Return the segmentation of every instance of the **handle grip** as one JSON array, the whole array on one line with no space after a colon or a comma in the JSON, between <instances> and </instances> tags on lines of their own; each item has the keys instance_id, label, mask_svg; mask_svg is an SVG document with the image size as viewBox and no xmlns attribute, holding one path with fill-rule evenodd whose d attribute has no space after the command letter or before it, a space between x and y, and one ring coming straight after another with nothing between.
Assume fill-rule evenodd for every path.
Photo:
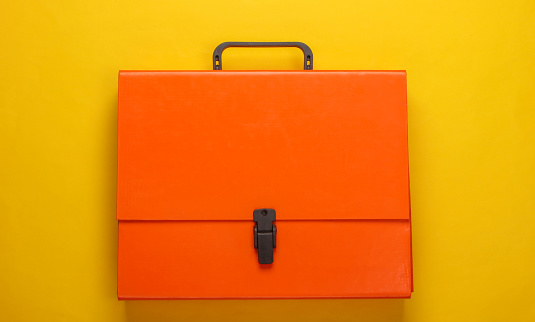
<instances>
[{"instance_id":1,"label":"handle grip","mask_svg":"<svg viewBox=\"0 0 535 322\"><path fill-rule=\"evenodd\" d=\"M313 56L312 51L309 46L301 42L224 42L217 46L214 51L213 56L213 70L222 70L222 54L225 49L229 47L295 47L299 48L303 51L304 57L304 70L313 70Z\"/></svg>"}]
</instances>

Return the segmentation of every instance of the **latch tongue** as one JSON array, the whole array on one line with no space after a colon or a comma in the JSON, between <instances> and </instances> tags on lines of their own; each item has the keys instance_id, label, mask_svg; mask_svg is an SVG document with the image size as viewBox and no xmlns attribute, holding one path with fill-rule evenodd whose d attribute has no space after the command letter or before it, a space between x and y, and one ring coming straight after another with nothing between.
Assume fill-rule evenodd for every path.
<instances>
[{"instance_id":1,"label":"latch tongue","mask_svg":"<svg viewBox=\"0 0 535 322\"><path fill-rule=\"evenodd\" d=\"M273 223L276 219L276 213L274 209L255 209L253 213L254 221L257 223L254 227L254 245L255 249L258 249L258 262L261 264L273 264L273 250L276 246L276 227Z\"/></svg>"}]
</instances>

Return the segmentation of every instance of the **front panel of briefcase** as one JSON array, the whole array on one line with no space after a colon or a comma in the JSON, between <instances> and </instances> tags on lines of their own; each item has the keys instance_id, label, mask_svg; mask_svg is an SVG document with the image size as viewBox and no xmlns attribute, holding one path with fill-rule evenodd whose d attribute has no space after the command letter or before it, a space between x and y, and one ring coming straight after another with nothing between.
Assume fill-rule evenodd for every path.
<instances>
[{"instance_id":1,"label":"front panel of briefcase","mask_svg":"<svg viewBox=\"0 0 535 322\"><path fill-rule=\"evenodd\" d=\"M410 297L412 289L412 270L407 136L406 77L405 71L121 71L119 77L117 218L119 223L118 294L120 299L262 298L365 298ZM311 51L305 62L305 69L312 69ZM221 69L221 58L219 54L214 68Z\"/></svg>"}]
</instances>

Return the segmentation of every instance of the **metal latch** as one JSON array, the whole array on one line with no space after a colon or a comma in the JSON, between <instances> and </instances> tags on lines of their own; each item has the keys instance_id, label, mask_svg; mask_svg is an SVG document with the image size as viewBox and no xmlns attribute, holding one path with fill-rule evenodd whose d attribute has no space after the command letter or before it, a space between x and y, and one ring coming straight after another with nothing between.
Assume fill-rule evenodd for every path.
<instances>
[{"instance_id":1,"label":"metal latch","mask_svg":"<svg viewBox=\"0 0 535 322\"><path fill-rule=\"evenodd\" d=\"M276 248L276 227L273 223L276 219L276 213L274 209L255 209L253 213L254 220L256 223L254 227L254 245L255 249L258 249L258 262L261 264L273 264L273 249Z\"/></svg>"}]
</instances>

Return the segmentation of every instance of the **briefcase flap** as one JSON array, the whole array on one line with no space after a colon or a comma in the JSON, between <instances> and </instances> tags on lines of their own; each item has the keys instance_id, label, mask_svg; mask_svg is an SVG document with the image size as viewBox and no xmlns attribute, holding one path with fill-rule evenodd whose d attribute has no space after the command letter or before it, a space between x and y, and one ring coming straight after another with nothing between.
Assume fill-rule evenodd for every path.
<instances>
[{"instance_id":1,"label":"briefcase flap","mask_svg":"<svg viewBox=\"0 0 535 322\"><path fill-rule=\"evenodd\" d=\"M253 209L271 208L276 210L278 220L409 219L409 191L406 94L406 75L404 71L121 71L119 77L117 216L118 220L252 220Z\"/></svg>"}]
</instances>

